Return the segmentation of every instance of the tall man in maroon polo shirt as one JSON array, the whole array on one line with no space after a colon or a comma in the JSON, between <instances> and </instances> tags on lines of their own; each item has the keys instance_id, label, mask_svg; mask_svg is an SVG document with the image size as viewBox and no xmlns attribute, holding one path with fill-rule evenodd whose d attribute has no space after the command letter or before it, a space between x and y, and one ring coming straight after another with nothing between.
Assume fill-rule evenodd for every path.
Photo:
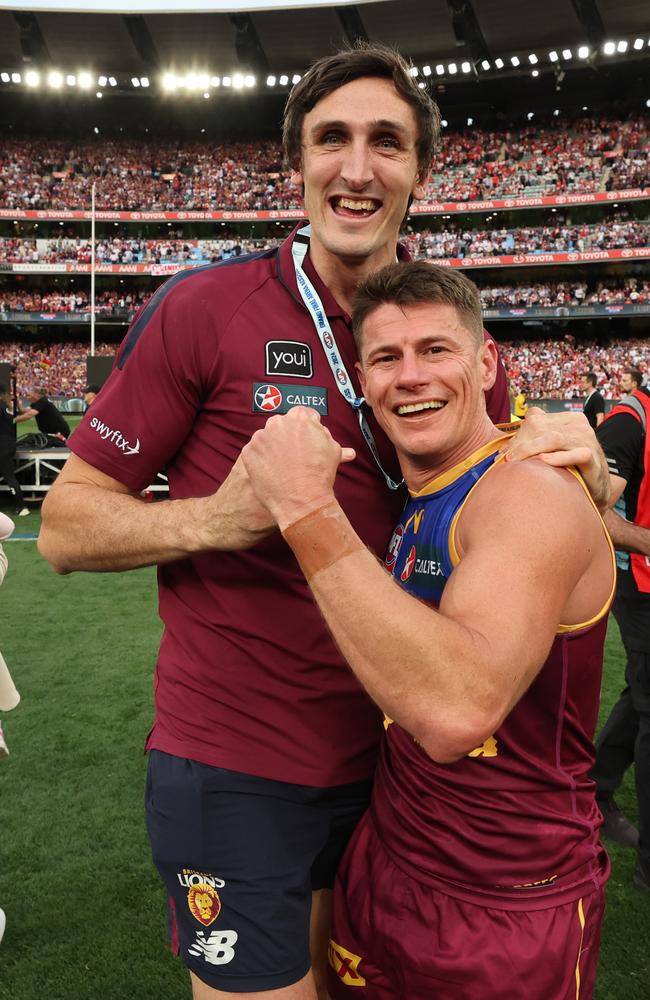
<instances>
[{"instance_id":1,"label":"tall man in maroon polo shirt","mask_svg":"<svg viewBox=\"0 0 650 1000\"><path fill-rule=\"evenodd\" d=\"M280 248L179 274L165 283L137 316L119 352L115 369L69 444L73 454L44 504L40 549L57 571L115 571L158 563L161 617L166 625L156 667L155 721L148 739L147 817L154 859L168 888L173 943L191 971L194 998L269 995L288 1000L311 1000L326 993L322 980L329 922L329 892L342 851L367 803L381 728L380 717L333 644L294 558L253 492L238 455L269 415L305 405L314 409L336 437L354 446L359 458L342 472L337 495L365 543L381 554L403 501L394 451L361 400L349 316L351 298L359 280L400 254L396 238L411 198L422 198L438 132L439 111L392 51L371 47L330 56L316 63L290 95L285 114L284 144L295 182L303 186L310 227L299 228ZM585 444L583 431L565 422L559 435L532 422L519 455ZM147 506L136 499L163 465L168 473L171 500ZM507 419L509 405L501 367L487 405L493 419ZM310 970L310 914L316 979Z\"/></svg>"}]
</instances>

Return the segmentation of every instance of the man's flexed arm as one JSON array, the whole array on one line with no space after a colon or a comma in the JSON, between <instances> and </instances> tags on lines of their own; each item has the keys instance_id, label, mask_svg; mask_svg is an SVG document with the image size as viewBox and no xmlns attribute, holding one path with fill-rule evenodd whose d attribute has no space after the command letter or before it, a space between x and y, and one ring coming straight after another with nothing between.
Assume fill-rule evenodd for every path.
<instances>
[{"instance_id":1,"label":"man's flexed arm","mask_svg":"<svg viewBox=\"0 0 650 1000\"><path fill-rule=\"evenodd\" d=\"M294 410L285 417L272 418L264 431L257 433L241 455L253 485L268 506L300 562L327 623L351 667L379 706L413 735L434 759L445 762L459 758L492 734L534 678L544 662L561 618L568 614L569 622L587 620L605 603L612 580L611 561L601 525L574 478L538 463L504 465L486 476L484 496L468 503L459 540L465 556L448 584L439 614L401 589L356 536L335 500L331 486L339 462L347 457L318 422L317 417ZM603 586L587 588L582 585L595 551L602 564ZM509 580L515 566L519 583L513 596Z\"/></svg>"},{"instance_id":2,"label":"man's flexed arm","mask_svg":"<svg viewBox=\"0 0 650 1000\"><path fill-rule=\"evenodd\" d=\"M42 508L42 525L38 543L39 551L58 573L77 571L117 571L170 562L201 551L243 549L251 547L275 529L275 525L254 494L242 463L238 461L218 491L209 497L163 501L147 504L123 484L108 476L72 454L49 492Z\"/></svg>"}]
</instances>

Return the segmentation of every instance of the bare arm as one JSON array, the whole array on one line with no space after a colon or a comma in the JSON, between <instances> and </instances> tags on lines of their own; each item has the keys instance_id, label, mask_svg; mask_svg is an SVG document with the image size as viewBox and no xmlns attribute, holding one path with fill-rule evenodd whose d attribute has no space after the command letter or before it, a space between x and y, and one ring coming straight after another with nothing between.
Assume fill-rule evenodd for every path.
<instances>
[{"instance_id":1,"label":"bare arm","mask_svg":"<svg viewBox=\"0 0 650 1000\"><path fill-rule=\"evenodd\" d=\"M564 413L550 414L537 407L529 407L524 421L510 446L506 449L508 460L519 461L532 457L538 457L548 464L557 467L577 466L580 471L595 502L602 512L608 507L610 493L609 473L606 458L584 414L580 413Z\"/></svg>"},{"instance_id":2,"label":"bare arm","mask_svg":"<svg viewBox=\"0 0 650 1000\"><path fill-rule=\"evenodd\" d=\"M250 476L307 573L311 589L341 650L366 689L386 713L408 730L434 759L443 762L460 758L493 733L541 668L563 614L589 618L602 594L581 594L582 606L572 602L574 590L589 568L595 549L609 555L602 528L574 479L539 464L503 466L486 476L483 502L468 504L462 531L463 559L446 588L439 614L400 589L371 553L364 549L335 500L331 483L342 454L335 442L315 432L321 426L294 410L286 417L271 418L263 432L258 432L241 454ZM520 584L506 602L494 582L508 578L516 565ZM335 558L319 569L313 555L326 535ZM517 496L517 518L506 501ZM280 482L275 471L283 455L283 475ZM602 599L611 583L611 568Z\"/></svg>"},{"instance_id":3,"label":"bare arm","mask_svg":"<svg viewBox=\"0 0 650 1000\"><path fill-rule=\"evenodd\" d=\"M639 553L650 557L650 530L630 522L613 509L609 509L603 516L607 528L615 548L623 551ZM611 504L615 504L624 491L627 481L622 476L610 475L612 489Z\"/></svg>"},{"instance_id":4,"label":"bare arm","mask_svg":"<svg viewBox=\"0 0 650 1000\"><path fill-rule=\"evenodd\" d=\"M38 415L38 411L29 407L28 409L24 410L19 414L14 417L14 423L22 422L27 420Z\"/></svg>"},{"instance_id":5,"label":"bare arm","mask_svg":"<svg viewBox=\"0 0 650 1000\"><path fill-rule=\"evenodd\" d=\"M200 551L242 549L250 547L274 530L274 524L253 493L242 463L238 461L216 494L201 498L164 501L146 504L123 485L72 454L49 492L42 508L42 525L38 543L39 551L58 573L68 573L76 570L97 571L118 571L174 561Z\"/></svg>"}]
</instances>

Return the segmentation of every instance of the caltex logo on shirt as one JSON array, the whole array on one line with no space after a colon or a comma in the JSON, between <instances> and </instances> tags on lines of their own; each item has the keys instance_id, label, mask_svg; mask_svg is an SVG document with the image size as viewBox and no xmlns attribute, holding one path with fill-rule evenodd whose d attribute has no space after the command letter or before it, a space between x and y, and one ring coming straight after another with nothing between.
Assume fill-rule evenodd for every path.
<instances>
[{"instance_id":1,"label":"caltex logo on shirt","mask_svg":"<svg viewBox=\"0 0 650 1000\"><path fill-rule=\"evenodd\" d=\"M255 392L254 398L256 410L257 409L267 412L272 412L278 409L281 405L283 400L280 390L275 386L271 384L266 384L258 387Z\"/></svg>"}]
</instances>

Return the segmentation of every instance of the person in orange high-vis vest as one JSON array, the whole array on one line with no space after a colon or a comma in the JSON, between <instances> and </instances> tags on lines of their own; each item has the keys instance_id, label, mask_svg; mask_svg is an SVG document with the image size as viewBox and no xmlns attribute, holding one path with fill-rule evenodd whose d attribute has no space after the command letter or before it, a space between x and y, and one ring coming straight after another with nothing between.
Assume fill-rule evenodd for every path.
<instances>
[{"instance_id":1,"label":"person in orange high-vis vest","mask_svg":"<svg viewBox=\"0 0 650 1000\"><path fill-rule=\"evenodd\" d=\"M622 388L630 393L613 408L597 430L597 436L607 456L612 482L612 502L617 513L609 512L606 521L617 549L618 585L612 611L619 625L627 657L625 676L626 685L596 741L596 762L591 774L597 784L597 797L604 819L602 832L605 837L637 850L637 863L633 878L634 884L650 893L650 438L648 434L650 419L650 391L644 387L641 373L631 368L623 374ZM638 832L618 808L613 796L627 770L634 763L639 822Z\"/></svg>"}]
</instances>

